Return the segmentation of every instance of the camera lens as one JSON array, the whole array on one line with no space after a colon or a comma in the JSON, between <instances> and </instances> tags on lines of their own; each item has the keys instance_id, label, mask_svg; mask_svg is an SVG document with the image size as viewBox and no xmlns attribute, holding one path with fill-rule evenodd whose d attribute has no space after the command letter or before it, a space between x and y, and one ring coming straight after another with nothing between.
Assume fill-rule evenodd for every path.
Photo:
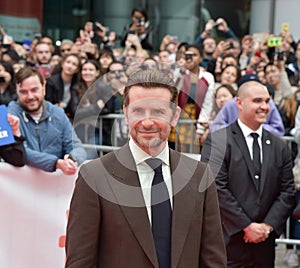
<instances>
[{"instance_id":1,"label":"camera lens","mask_svg":"<svg viewBox=\"0 0 300 268\"><path fill-rule=\"evenodd\" d=\"M185 59L188 60L192 60L192 58L194 54L195 53L191 52L187 51L185 54Z\"/></svg>"}]
</instances>

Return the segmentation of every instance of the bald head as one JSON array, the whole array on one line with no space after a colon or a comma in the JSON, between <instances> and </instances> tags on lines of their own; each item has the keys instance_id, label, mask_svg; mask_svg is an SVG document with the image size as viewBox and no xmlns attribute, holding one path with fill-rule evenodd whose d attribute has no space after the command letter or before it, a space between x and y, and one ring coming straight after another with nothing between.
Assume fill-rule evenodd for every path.
<instances>
[{"instance_id":1,"label":"bald head","mask_svg":"<svg viewBox=\"0 0 300 268\"><path fill-rule=\"evenodd\" d=\"M262 91L267 91L268 93L267 87L260 83L261 82L254 81L250 81L242 84L239 88L237 94L238 97L243 98L246 96L249 91L251 91L251 88L255 87L256 88L261 88Z\"/></svg>"},{"instance_id":2,"label":"bald head","mask_svg":"<svg viewBox=\"0 0 300 268\"><path fill-rule=\"evenodd\" d=\"M253 130L257 130L260 126L262 124L266 123L270 108L269 104L270 98L269 92L265 86L258 82L254 81L250 81L245 83L241 85L238 91L238 96L236 100L236 104L238 108L239 112L239 119L247 126Z\"/></svg>"}]
</instances>

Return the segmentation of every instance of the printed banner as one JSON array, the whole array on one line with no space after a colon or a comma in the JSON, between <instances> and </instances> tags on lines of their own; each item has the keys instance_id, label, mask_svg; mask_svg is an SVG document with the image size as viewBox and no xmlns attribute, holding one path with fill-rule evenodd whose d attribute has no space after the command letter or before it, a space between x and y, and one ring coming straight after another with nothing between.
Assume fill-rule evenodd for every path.
<instances>
[{"instance_id":1,"label":"printed banner","mask_svg":"<svg viewBox=\"0 0 300 268\"><path fill-rule=\"evenodd\" d=\"M0 146L7 145L15 142L15 141L12 130L8 121L7 116L7 109L5 105L0 105Z\"/></svg>"},{"instance_id":2,"label":"printed banner","mask_svg":"<svg viewBox=\"0 0 300 268\"><path fill-rule=\"evenodd\" d=\"M63 268L65 263L65 238L67 219L69 206L77 175L67 176L60 172L49 173L33 168L26 166L18 168L3 162L0 165L0 213L1 217L0 224L0 266L10 268L18 268L22 267L35 268L41 267L46 268Z\"/></svg>"}]
</instances>

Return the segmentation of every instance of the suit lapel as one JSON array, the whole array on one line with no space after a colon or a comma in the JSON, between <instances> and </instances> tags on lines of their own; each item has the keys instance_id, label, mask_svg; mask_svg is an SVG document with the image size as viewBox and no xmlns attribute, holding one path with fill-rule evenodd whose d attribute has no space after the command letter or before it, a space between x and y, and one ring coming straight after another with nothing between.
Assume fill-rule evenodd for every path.
<instances>
[{"instance_id":1,"label":"suit lapel","mask_svg":"<svg viewBox=\"0 0 300 268\"><path fill-rule=\"evenodd\" d=\"M145 253L151 261L154 267L158 267L158 263L156 253L152 232L142 192L140 186L139 180L134 161L128 146L128 145L115 152L115 159L112 160L109 169L109 174L114 177L108 179L111 188L130 227ZM173 194L172 236L171 255L171 259L172 267L176 267L179 261L195 208L196 196L199 185L192 180L195 171L197 167L197 161L188 161L192 165L187 165L186 161L183 161L180 154L170 149L170 161L172 178ZM131 193L128 195L128 190Z\"/></svg>"},{"instance_id":2,"label":"suit lapel","mask_svg":"<svg viewBox=\"0 0 300 268\"><path fill-rule=\"evenodd\" d=\"M261 174L261 185L260 190L261 188L261 194L264 187L264 185L266 177L267 167L269 162L268 159L272 159L272 151L271 153L272 146L271 148L272 141L272 137L269 133L264 130L263 129L262 140L262 148L263 158Z\"/></svg>"},{"instance_id":3,"label":"suit lapel","mask_svg":"<svg viewBox=\"0 0 300 268\"><path fill-rule=\"evenodd\" d=\"M113 167L111 174L116 180L111 179L109 180L112 190L114 193L122 211L127 220L130 227L139 243L148 257L151 261L154 267L158 267L158 264L155 247L151 228L145 204L139 181L138 174L136 170L136 166L128 145L126 145L119 150L115 152L115 160L111 163Z\"/></svg>"},{"instance_id":4,"label":"suit lapel","mask_svg":"<svg viewBox=\"0 0 300 268\"><path fill-rule=\"evenodd\" d=\"M198 190L198 186L191 183L195 170L197 166L197 162L193 160L194 166L187 166L180 156L180 154L170 149L170 158L172 178L173 190L173 205L172 228L172 232L171 259L172 267L177 267L186 238L191 221L195 208L196 194Z\"/></svg>"},{"instance_id":5,"label":"suit lapel","mask_svg":"<svg viewBox=\"0 0 300 268\"><path fill-rule=\"evenodd\" d=\"M249 150L245 139L243 133L238 124L237 121L233 124L232 125L232 135L238 148L239 148L242 153L244 159L253 182L255 186L257 191L259 190L257 185L255 181L254 166L250 156Z\"/></svg>"}]
</instances>

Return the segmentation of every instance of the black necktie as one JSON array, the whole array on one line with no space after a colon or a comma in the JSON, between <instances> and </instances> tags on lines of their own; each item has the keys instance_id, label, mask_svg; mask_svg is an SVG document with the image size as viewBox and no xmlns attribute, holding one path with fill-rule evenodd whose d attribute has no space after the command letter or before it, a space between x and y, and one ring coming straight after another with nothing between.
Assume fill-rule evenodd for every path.
<instances>
[{"instance_id":1,"label":"black necktie","mask_svg":"<svg viewBox=\"0 0 300 268\"><path fill-rule=\"evenodd\" d=\"M162 161L156 158L152 158L145 161L155 172L152 184L151 193L151 207L152 229L153 237L154 239L159 266L161 268L170 268L171 244L171 236L172 214L171 206L167 187L164 181L162 171Z\"/></svg>"},{"instance_id":2,"label":"black necktie","mask_svg":"<svg viewBox=\"0 0 300 268\"><path fill-rule=\"evenodd\" d=\"M253 159L255 175L258 176L256 179L260 179L259 178L261 171L261 166L260 151L260 147L258 143L258 139L259 135L256 133L252 133L250 134L253 138Z\"/></svg>"}]
</instances>

